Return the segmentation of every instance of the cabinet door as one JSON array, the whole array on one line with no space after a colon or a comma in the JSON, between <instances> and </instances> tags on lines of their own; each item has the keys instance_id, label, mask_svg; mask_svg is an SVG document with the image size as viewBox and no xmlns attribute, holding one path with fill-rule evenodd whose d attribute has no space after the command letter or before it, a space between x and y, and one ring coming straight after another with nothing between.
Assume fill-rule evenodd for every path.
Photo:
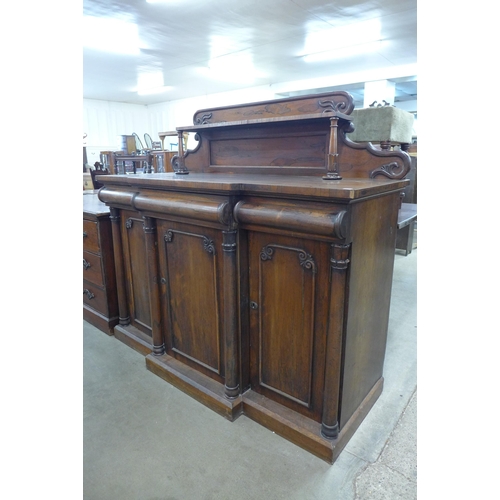
<instances>
[{"instance_id":1,"label":"cabinet door","mask_svg":"<svg viewBox=\"0 0 500 500\"><path fill-rule=\"evenodd\" d=\"M250 292L250 337L251 383L254 390L290 408L318 421L321 419L322 393L324 382L324 358L327 312L329 295L328 278L329 269L328 244L295 238L251 232L249 236Z\"/></svg>"},{"instance_id":2,"label":"cabinet door","mask_svg":"<svg viewBox=\"0 0 500 500\"><path fill-rule=\"evenodd\" d=\"M127 300L131 324L151 338L152 335L151 328L151 319L149 281L147 265L144 226L143 218L137 213L132 211L122 210L121 223L125 273L126 278Z\"/></svg>"},{"instance_id":3,"label":"cabinet door","mask_svg":"<svg viewBox=\"0 0 500 500\"><path fill-rule=\"evenodd\" d=\"M224 376L224 355L222 329L222 315L223 311L222 294L222 236L220 231L210 228L191 225L170 221L157 221L160 261L160 273L164 287L163 304L166 325L165 338L166 349L169 354L218 381L222 381Z\"/></svg>"}]
</instances>

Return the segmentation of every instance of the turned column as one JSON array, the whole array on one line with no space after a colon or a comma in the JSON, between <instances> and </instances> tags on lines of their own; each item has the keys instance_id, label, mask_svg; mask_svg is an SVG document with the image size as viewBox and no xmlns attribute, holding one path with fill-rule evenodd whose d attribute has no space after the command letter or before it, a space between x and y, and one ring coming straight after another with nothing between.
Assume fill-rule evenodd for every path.
<instances>
[{"instance_id":1,"label":"turned column","mask_svg":"<svg viewBox=\"0 0 500 500\"><path fill-rule=\"evenodd\" d=\"M337 439L339 432L339 422L338 422L342 343L344 323L344 318L346 279L349 262L349 245L333 244L330 265L331 288L329 310L329 320L327 334L325 379L324 388L323 411L321 429L322 436L328 439Z\"/></svg>"},{"instance_id":2,"label":"turned column","mask_svg":"<svg viewBox=\"0 0 500 500\"><path fill-rule=\"evenodd\" d=\"M338 160L338 117L330 117L330 131L329 146L329 150L327 158L328 162L327 167L327 175L322 177L325 180L341 180L342 178L340 174L339 175Z\"/></svg>"},{"instance_id":3,"label":"turned column","mask_svg":"<svg viewBox=\"0 0 500 500\"><path fill-rule=\"evenodd\" d=\"M150 296L150 307L153 349L153 354L157 355L161 355L165 353L165 348L162 330L160 296L159 283L158 262L156 236L156 222L153 218L145 216L144 221L145 243L146 249L146 257L148 272L148 277Z\"/></svg>"},{"instance_id":4,"label":"turned column","mask_svg":"<svg viewBox=\"0 0 500 500\"><path fill-rule=\"evenodd\" d=\"M120 228L121 219L120 210L110 206L110 218L112 230L113 246L115 268L117 289L118 306L119 314L119 325L126 326L130 324L130 320L126 292L126 285L122 247L121 226Z\"/></svg>"},{"instance_id":5,"label":"turned column","mask_svg":"<svg viewBox=\"0 0 500 500\"><path fill-rule=\"evenodd\" d=\"M178 155L172 159L172 165L176 174L181 175L185 175L190 174L184 163L184 158L185 154L183 144L183 134L180 130L178 133Z\"/></svg>"},{"instance_id":6,"label":"turned column","mask_svg":"<svg viewBox=\"0 0 500 500\"><path fill-rule=\"evenodd\" d=\"M225 397L229 399L234 399L239 395L238 368L238 331L237 308L237 260L236 251L237 245L236 241L237 235L237 230L230 230L228 231L223 231L223 241L222 245L223 251L224 287L224 315L223 322L224 326L225 358Z\"/></svg>"}]
</instances>

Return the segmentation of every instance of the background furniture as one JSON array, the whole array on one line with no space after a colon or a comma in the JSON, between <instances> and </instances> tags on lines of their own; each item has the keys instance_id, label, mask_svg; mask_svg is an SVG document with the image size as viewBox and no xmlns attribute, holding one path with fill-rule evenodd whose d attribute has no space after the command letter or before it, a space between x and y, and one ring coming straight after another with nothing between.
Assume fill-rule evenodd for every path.
<instances>
[{"instance_id":1,"label":"background furniture","mask_svg":"<svg viewBox=\"0 0 500 500\"><path fill-rule=\"evenodd\" d=\"M104 168L103 164L98 162L95 162L94 167L90 172L92 180L93 188L93 189L97 190L102 187L103 187L103 184L95 179L96 175L107 175L110 173L108 169Z\"/></svg>"},{"instance_id":2,"label":"background furniture","mask_svg":"<svg viewBox=\"0 0 500 500\"><path fill-rule=\"evenodd\" d=\"M162 149L165 150L165 140L168 136L168 138L172 138L169 144L170 146L174 146L177 150L179 146L179 132L175 131L168 131L166 132L161 132L158 134L162 145ZM182 141L183 150L187 152L187 144L189 133L183 133L181 143Z\"/></svg>"},{"instance_id":3,"label":"background furniture","mask_svg":"<svg viewBox=\"0 0 500 500\"><path fill-rule=\"evenodd\" d=\"M144 136L145 143L146 145L146 149L150 150L153 149L153 142L151 136L147 133L145 133Z\"/></svg>"},{"instance_id":4,"label":"background furniture","mask_svg":"<svg viewBox=\"0 0 500 500\"><path fill-rule=\"evenodd\" d=\"M140 171L144 173L151 173L153 170L153 157L150 151L144 154L128 155L120 153L114 153L114 165L116 174L120 173L124 174L128 172L136 174Z\"/></svg>"},{"instance_id":5,"label":"background furniture","mask_svg":"<svg viewBox=\"0 0 500 500\"><path fill-rule=\"evenodd\" d=\"M176 154L176 152L170 151L157 150L153 150L149 153L151 153L153 160L153 170L155 173L174 172L171 164L171 160Z\"/></svg>"},{"instance_id":6,"label":"background furniture","mask_svg":"<svg viewBox=\"0 0 500 500\"><path fill-rule=\"evenodd\" d=\"M97 191L83 195L83 318L111 336L114 327L118 321L118 309L111 225L109 217L109 208L97 198Z\"/></svg>"},{"instance_id":7,"label":"background furniture","mask_svg":"<svg viewBox=\"0 0 500 500\"><path fill-rule=\"evenodd\" d=\"M121 150L124 154L129 155L134 154L137 149L137 147L136 138L134 134L130 135L121 135Z\"/></svg>"},{"instance_id":8,"label":"background furniture","mask_svg":"<svg viewBox=\"0 0 500 500\"><path fill-rule=\"evenodd\" d=\"M398 223L397 227L398 229L396 243L396 248L404 251L406 256L407 255L412 252L414 239L415 224L417 219L417 205L410 203L402 203L401 209L399 210L398 217Z\"/></svg>"},{"instance_id":9,"label":"background furniture","mask_svg":"<svg viewBox=\"0 0 500 500\"><path fill-rule=\"evenodd\" d=\"M410 169L410 157L403 151L385 151L349 140L353 98L343 91L325 94L197 111L193 126L178 128L179 134L197 133L199 146L193 151L180 150L172 161L175 173L167 174L103 176L99 198L111 208L120 322L115 328L115 336L146 356L147 368L232 421L243 413L328 462L334 461L381 393L400 194L409 182L403 179Z\"/></svg>"},{"instance_id":10,"label":"background furniture","mask_svg":"<svg viewBox=\"0 0 500 500\"><path fill-rule=\"evenodd\" d=\"M115 170L114 156L116 152L112 151L101 151L100 154L100 161L103 165L103 168L108 169L112 175L117 173Z\"/></svg>"}]
</instances>

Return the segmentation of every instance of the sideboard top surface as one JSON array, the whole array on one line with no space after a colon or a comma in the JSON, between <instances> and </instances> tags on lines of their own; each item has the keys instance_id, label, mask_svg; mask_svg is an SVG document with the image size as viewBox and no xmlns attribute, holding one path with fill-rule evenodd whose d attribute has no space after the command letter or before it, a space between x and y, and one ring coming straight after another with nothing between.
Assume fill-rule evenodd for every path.
<instances>
[{"instance_id":1,"label":"sideboard top surface","mask_svg":"<svg viewBox=\"0 0 500 500\"><path fill-rule=\"evenodd\" d=\"M361 179L325 180L321 177L245 174L191 173L187 175L179 175L174 173L144 174L136 174L105 176L98 176L99 181L107 187L123 187L154 189L169 191L223 192L229 194L247 194L280 195L347 200L352 200L380 194L404 188L408 184L408 180Z\"/></svg>"}]
</instances>

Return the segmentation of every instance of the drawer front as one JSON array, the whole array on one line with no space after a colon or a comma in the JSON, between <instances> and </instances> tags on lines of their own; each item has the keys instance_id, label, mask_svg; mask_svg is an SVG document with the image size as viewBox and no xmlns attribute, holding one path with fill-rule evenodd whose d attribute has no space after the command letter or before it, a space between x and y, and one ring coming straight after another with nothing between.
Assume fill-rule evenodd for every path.
<instances>
[{"instance_id":1,"label":"drawer front","mask_svg":"<svg viewBox=\"0 0 500 500\"><path fill-rule=\"evenodd\" d=\"M104 290L98 287L92 283L85 281L83 283L83 303L95 309L100 312L106 316L108 316L108 311L106 295Z\"/></svg>"},{"instance_id":2,"label":"drawer front","mask_svg":"<svg viewBox=\"0 0 500 500\"><path fill-rule=\"evenodd\" d=\"M97 222L85 220L83 222L83 250L97 253L100 251L99 244L98 231Z\"/></svg>"},{"instance_id":3,"label":"drawer front","mask_svg":"<svg viewBox=\"0 0 500 500\"><path fill-rule=\"evenodd\" d=\"M99 286L104 286L102 271L102 261L100 256L95 254L83 251L83 279L93 283Z\"/></svg>"}]
</instances>

